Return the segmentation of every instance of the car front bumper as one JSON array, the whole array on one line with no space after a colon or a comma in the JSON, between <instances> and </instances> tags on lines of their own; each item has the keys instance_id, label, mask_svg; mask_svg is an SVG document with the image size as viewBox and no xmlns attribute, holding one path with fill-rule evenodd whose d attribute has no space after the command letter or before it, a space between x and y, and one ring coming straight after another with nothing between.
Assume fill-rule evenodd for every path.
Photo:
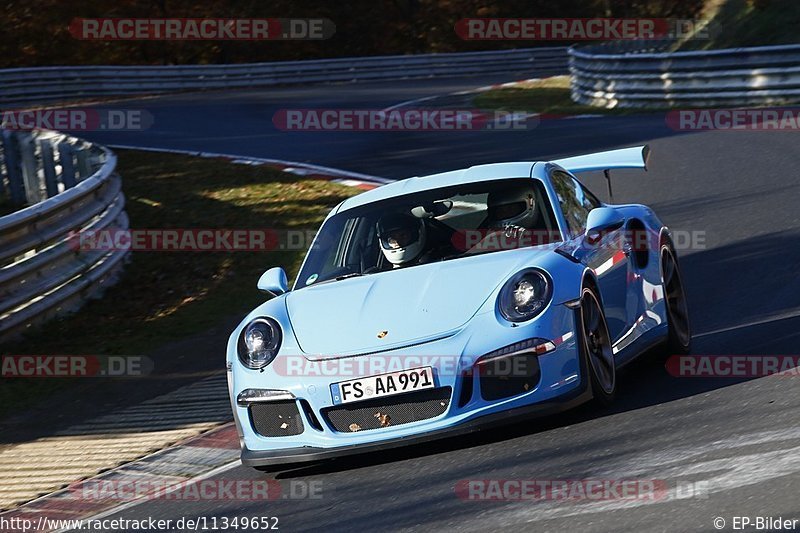
<instances>
[{"instance_id":1,"label":"car front bumper","mask_svg":"<svg viewBox=\"0 0 800 533\"><path fill-rule=\"evenodd\" d=\"M464 435L492 427L511 423L516 420L534 416L541 417L556 414L576 407L592 399L591 389L584 383L578 388L557 400L514 408L510 410L497 412L455 425L414 435L373 442L328 448L316 447L301 447L270 450L251 450L243 446L241 460L245 466L255 467L297 464L381 451Z\"/></svg>"},{"instance_id":2,"label":"car front bumper","mask_svg":"<svg viewBox=\"0 0 800 533\"><path fill-rule=\"evenodd\" d=\"M234 363L231 373L231 395L235 417L242 442L242 464L255 467L300 463L388 449L466 434L492 425L506 423L518 417L553 414L573 407L591 398L579 338L575 333L575 312L564 305L554 305L532 322L519 326L499 327L496 317L490 312L474 317L469 326L441 340L380 354L383 358L404 357L411 361L416 357L434 354L454 354L458 358L465 358L467 354L487 354L505 346L533 338L559 341L553 350L537 357L540 372L538 381L526 392L495 400L485 400L480 391L480 376L465 378L460 369L444 371L434 366L438 388L450 387L451 395L448 404L440 415L399 425L352 432L337 431L326 415L334 407L329 385L355 376L305 375L286 375L289 366L275 362L262 372L243 370ZM249 407L236 404L237 394L248 388L272 389L289 392L303 408L297 409L303 421L297 434L265 437L255 430ZM469 394L469 402L459 401L466 379L473 380L475 391ZM316 418L317 425L309 419L308 408ZM410 363L403 368L414 368L416 364ZM286 356L304 357L299 353ZM479 357L466 358L473 361Z\"/></svg>"}]
</instances>

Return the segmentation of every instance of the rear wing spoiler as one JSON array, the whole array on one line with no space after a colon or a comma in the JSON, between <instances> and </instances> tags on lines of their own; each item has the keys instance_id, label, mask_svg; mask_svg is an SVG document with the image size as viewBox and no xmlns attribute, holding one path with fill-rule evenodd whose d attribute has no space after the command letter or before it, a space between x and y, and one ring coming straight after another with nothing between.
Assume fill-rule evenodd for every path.
<instances>
[{"instance_id":1,"label":"rear wing spoiler","mask_svg":"<svg viewBox=\"0 0 800 533\"><path fill-rule=\"evenodd\" d=\"M610 170L627 168L647 170L647 164L650 150L648 145L601 152L551 161L573 173L578 173L592 171L603 171L607 183L609 199L613 203L613 194L611 184Z\"/></svg>"},{"instance_id":2,"label":"rear wing spoiler","mask_svg":"<svg viewBox=\"0 0 800 533\"><path fill-rule=\"evenodd\" d=\"M650 150L648 145L639 146L571 157L552 161L554 163L559 165L572 173L577 173L591 171L604 171L612 169L630 168L647 169L647 162Z\"/></svg>"}]
</instances>

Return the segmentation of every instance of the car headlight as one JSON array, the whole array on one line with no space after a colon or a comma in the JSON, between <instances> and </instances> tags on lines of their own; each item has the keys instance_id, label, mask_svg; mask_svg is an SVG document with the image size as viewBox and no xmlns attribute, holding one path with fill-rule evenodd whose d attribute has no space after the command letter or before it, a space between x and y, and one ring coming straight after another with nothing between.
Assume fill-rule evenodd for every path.
<instances>
[{"instance_id":1,"label":"car headlight","mask_svg":"<svg viewBox=\"0 0 800 533\"><path fill-rule=\"evenodd\" d=\"M502 287L498 299L498 307L501 314L505 319L514 322L522 322L532 319L546 307L550 300L552 292L551 282L544 272L537 269L527 269L516 274Z\"/></svg>"},{"instance_id":2,"label":"car headlight","mask_svg":"<svg viewBox=\"0 0 800 533\"><path fill-rule=\"evenodd\" d=\"M270 318L257 318L250 322L241 333L238 345L238 355L242 364L251 369L259 369L263 368L272 362L276 356L280 347L282 338L281 330L277 322Z\"/></svg>"}]
</instances>

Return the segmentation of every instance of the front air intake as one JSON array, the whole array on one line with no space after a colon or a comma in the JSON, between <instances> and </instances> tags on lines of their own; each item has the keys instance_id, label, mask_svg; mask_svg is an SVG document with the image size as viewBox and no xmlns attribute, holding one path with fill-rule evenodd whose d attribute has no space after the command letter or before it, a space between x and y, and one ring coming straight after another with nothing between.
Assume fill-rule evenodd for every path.
<instances>
[{"instance_id":1,"label":"front air intake","mask_svg":"<svg viewBox=\"0 0 800 533\"><path fill-rule=\"evenodd\" d=\"M251 404L248 410L253 428L259 434L265 437L272 437L289 436L301 434L304 430L303 422L295 400L285 400Z\"/></svg>"},{"instance_id":2,"label":"front air intake","mask_svg":"<svg viewBox=\"0 0 800 533\"><path fill-rule=\"evenodd\" d=\"M479 373L479 383L481 398L489 401L502 399L526 393L534 389L538 386L541 377L541 373L538 358L534 352L524 352L496 358L476 365Z\"/></svg>"}]
</instances>

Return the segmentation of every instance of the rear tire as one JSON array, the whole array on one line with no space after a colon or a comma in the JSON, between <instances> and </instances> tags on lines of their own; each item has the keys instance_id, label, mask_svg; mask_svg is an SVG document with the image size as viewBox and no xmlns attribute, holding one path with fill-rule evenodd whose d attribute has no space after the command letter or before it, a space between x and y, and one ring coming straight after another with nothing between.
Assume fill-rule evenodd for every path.
<instances>
[{"instance_id":1,"label":"rear tire","mask_svg":"<svg viewBox=\"0 0 800 533\"><path fill-rule=\"evenodd\" d=\"M616 394L616 369L611 340L605 316L599 299L593 289L586 286L582 291L580 310L580 322L583 351L585 355L589 384L595 401L602 405L608 405L612 403Z\"/></svg>"}]
</instances>

